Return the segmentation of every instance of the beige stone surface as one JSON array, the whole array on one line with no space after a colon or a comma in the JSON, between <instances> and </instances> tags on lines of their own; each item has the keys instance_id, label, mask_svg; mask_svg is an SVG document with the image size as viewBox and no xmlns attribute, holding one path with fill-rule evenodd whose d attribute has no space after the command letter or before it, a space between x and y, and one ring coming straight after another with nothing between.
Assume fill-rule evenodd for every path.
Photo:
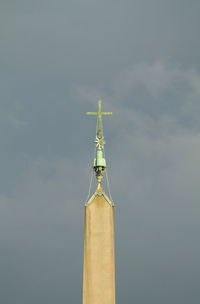
<instances>
[{"instance_id":1,"label":"beige stone surface","mask_svg":"<svg viewBox=\"0 0 200 304\"><path fill-rule=\"evenodd\" d=\"M83 279L83 304L115 304L115 272L114 249L114 209L103 195L95 195L90 204L85 206L84 233L84 256Z\"/></svg>"}]
</instances>

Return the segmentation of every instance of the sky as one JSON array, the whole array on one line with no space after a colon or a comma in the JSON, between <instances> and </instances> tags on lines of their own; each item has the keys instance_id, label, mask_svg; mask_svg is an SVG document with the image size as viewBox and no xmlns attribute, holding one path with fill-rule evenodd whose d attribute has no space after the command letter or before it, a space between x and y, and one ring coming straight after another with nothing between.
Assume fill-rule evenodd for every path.
<instances>
[{"instance_id":1,"label":"sky","mask_svg":"<svg viewBox=\"0 0 200 304\"><path fill-rule=\"evenodd\" d=\"M200 42L199 38L200 18L200 0L194 0L115 0L17 0L2 1L0 6L0 230L0 303L5 304L47 304L81 303L82 290L83 238L83 218L84 204L87 198L94 149L95 119L84 114L88 111L96 111L98 99L103 99L103 110L113 112L113 116L104 118L105 148L111 192L115 205L116 294L118 303L155 304L200 304L200 244L199 240L200 224L200 164Z\"/></svg>"}]
</instances>

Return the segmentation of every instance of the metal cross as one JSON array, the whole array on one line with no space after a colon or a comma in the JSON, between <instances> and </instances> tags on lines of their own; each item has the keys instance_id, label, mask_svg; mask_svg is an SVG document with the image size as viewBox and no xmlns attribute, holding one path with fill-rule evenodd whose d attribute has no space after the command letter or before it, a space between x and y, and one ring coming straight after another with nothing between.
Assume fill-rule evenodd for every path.
<instances>
[{"instance_id":1,"label":"metal cross","mask_svg":"<svg viewBox=\"0 0 200 304\"><path fill-rule=\"evenodd\" d=\"M100 99L98 102L98 112L88 112L85 114L90 115L96 115L98 116L97 125L97 136L98 138L102 138L103 134L102 119L102 115L112 115L112 112L102 112L102 103Z\"/></svg>"}]
</instances>

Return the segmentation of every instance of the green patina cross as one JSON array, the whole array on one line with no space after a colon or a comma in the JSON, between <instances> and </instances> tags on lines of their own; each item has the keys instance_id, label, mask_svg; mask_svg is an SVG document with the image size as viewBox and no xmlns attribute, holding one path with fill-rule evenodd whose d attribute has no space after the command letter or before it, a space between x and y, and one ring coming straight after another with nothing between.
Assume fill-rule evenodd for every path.
<instances>
[{"instance_id":1,"label":"green patina cross","mask_svg":"<svg viewBox=\"0 0 200 304\"><path fill-rule=\"evenodd\" d=\"M102 119L102 115L112 115L112 112L102 112L102 103L100 99L98 102L98 112L88 112L85 114L90 115L96 115L98 116L97 125L97 136L98 138L102 138L103 134Z\"/></svg>"}]
</instances>

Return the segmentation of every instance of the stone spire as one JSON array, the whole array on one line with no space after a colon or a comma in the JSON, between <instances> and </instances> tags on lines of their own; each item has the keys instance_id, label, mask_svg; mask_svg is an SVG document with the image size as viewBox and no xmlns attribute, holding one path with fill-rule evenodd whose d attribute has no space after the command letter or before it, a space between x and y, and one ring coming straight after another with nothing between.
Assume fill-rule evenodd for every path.
<instances>
[{"instance_id":1,"label":"stone spire","mask_svg":"<svg viewBox=\"0 0 200 304\"><path fill-rule=\"evenodd\" d=\"M98 103L98 112L88 112L89 115L97 115L97 127L95 143L96 144L95 151L95 158L93 164L93 168L96 174L98 184L96 190L86 203L84 207L84 252L83 275L83 297L82 304L115 304L115 266L114 243L114 205L110 198L105 193L101 183L106 167L106 162L103 148L105 143L103 135L102 120L102 115L108 115L113 113L106 113L101 111L101 100Z\"/></svg>"}]
</instances>

